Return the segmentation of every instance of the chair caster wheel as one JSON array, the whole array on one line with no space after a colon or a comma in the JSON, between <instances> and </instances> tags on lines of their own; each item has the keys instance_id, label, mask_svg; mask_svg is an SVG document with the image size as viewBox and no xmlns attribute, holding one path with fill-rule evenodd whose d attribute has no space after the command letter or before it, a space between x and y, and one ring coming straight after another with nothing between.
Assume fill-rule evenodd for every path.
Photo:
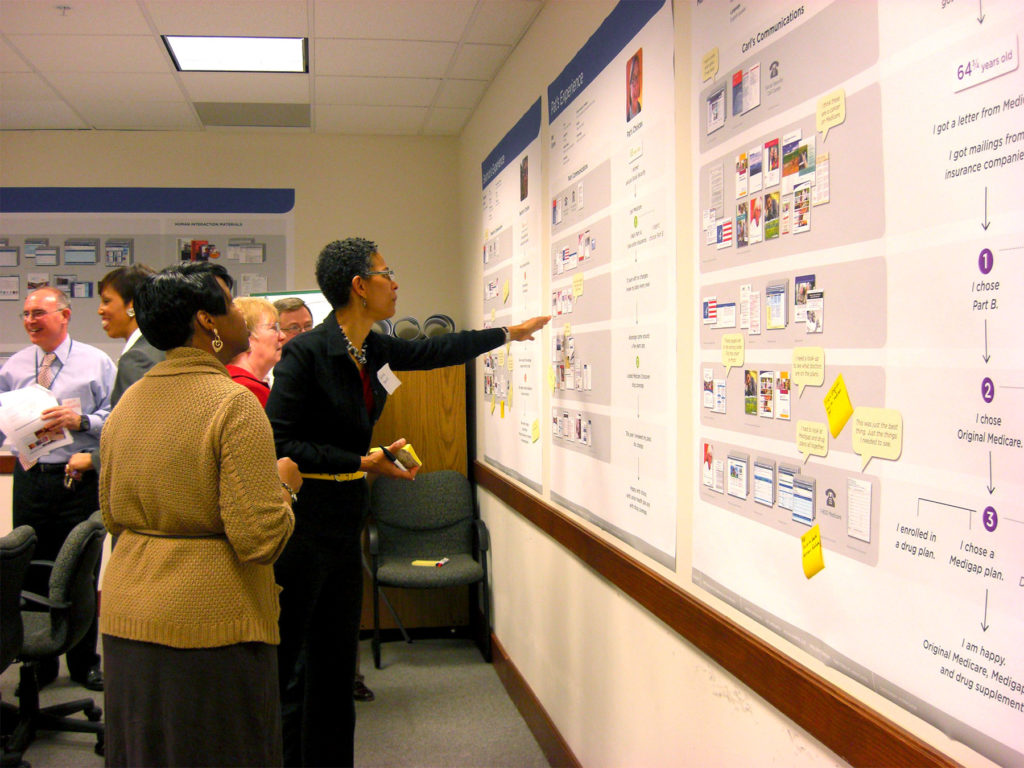
<instances>
[{"instance_id":1,"label":"chair caster wheel","mask_svg":"<svg viewBox=\"0 0 1024 768\"><path fill-rule=\"evenodd\" d=\"M104 733L97 734L97 743L94 747L94 753L100 756L105 756L105 742Z\"/></svg>"}]
</instances>

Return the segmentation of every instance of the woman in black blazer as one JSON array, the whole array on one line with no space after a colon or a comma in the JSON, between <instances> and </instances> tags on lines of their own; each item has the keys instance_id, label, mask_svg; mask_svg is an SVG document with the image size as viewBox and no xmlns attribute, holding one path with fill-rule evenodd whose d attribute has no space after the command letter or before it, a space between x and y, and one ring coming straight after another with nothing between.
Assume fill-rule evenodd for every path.
<instances>
[{"instance_id":1,"label":"woman in black blazer","mask_svg":"<svg viewBox=\"0 0 1024 768\"><path fill-rule=\"evenodd\" d=\"M463 363L506 342L531 339L551 318L539 316L514 327L462 332L413 341L371 333L373 323L394 315L398 285L374 243L358 237L329 243L317 258L316 282L334 310L320 325L288 342L274 371L274 384L266 408L274 433L278 455L296 460L305 479L295 507L296 531L274 569L281 588L281 644L279 648L279 671L282 696L303 650L302 699L297 712L285 712L285 765L352 765L355 709L351 694L355 669L362 596L360 536L368 509L368 487L364 475L371 472L413 479L416 471L401 470L381 452L368 453L373 427L386 403L390 371L429 369ZM387 448L397 452L406 442L401 438Z\"/></svg>"}]
</instances>

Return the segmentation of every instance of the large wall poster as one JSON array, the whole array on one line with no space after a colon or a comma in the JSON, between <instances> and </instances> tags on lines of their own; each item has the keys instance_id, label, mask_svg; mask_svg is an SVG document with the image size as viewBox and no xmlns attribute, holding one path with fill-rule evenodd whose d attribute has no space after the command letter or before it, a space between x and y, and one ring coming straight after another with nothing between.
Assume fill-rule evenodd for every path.
<instances>
[{"instance_id":1,"label":"large wall poster","mask_svg":"<svg viewBox=\"0 0 1024 768\"><path fill-rule=\"evenodd\" d=\"M693 5L695 122L696 294L698 369L696 456L701 465L694 493L693 580L833 666L1001 764L1024 764L1024 430L1024 363L1019 336L1024 318L1024 211L1017 187L1024 164L1024 71L1018 66L1024 17L1020 4L894 3L794 2Z\"/></svg>"},{"instance_id":2,"label":"large wall poster","mask_svg":"<svg viewBox=\"0 0 1024 768\"><path fill-rule=\"evenodd\" d=\"M674 567L676 546L676 371L673 21L671 3L657 2L620 2L548 89L549 142L545 163L550 201L546 217L550 231L548 259L551 324L548 375L550 391L551 498L667 566Z\"/></svg>"},{"instance_id":3,"label":"large wall poster","mask_svg":"<svg viewBox=\"0 0 1024 768\"><path fill-rule=\"evenodd\" d=\"M482 201L484 229L482 251L484 285L482 303L484 327L508 325L544 313L541 238L541 103L539 98L482 162ZM542 458L543 346L538 340L503 347L481 357L478 363L478 381L482 382L482 398L478 400L478 423L483 424L483 459L540 492L542 485Z\"/></svg>"}]
</instances>

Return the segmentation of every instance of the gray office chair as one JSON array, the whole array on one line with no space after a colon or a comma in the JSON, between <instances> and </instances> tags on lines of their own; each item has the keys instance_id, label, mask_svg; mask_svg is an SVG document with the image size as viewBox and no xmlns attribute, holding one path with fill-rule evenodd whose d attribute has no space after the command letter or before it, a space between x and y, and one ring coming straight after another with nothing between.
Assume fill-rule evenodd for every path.
<instances>
[{"instance_id":1,"label":"gray office chair","mask_svg":"<svg viewBox=\"0 0 1024 768\"><path fill-rule=\"evenodd\" d=\"M486 554L489 548L489 534L484 521L475 518L472 490L466 477L455 471L441 470L427 473L419 473L414 481L384 476L376 479L371 490L370 506L371 516L367 526L371 564L374 627L372 645L375 667L381 668L379 600L384 586L414 589L424 589L470 585L470 618L485 660L491 660ZM444 558L448 559L441 567L413 565L413 561L422 560L436 561ZM474 610L477 590L481 593L481 611Z\"/></svg>"},{"instance_id":2,"label":"gray office chair","mask_svg":"<svg viewBox=\"0 0 1024 768\"><path fill-rule=\"evenodd\" d=\"M94 733L97 737L96 753L102 755L104 747L104 726L101 721L102 711L91 699L81 699L43 708L39 707L39 693L35 668L40 661L57 658L80 641L90 626L96 611L96 583L94 573L106 533L99 511L74 527L63 544L54 562L33 561L32 567L51 567L48 597L22 591L25 600L47 606L47 611L21 611L24 639L18 657L22 663L20 671L18 721L5 745L4 761L25 751L34 738L37 730L49 730ZM69 717L78 712L85 713L85 720Z\"/></svg>"},{"instance_id":3,"label":"gray office chair","mask_svg":"<svg viewBox=\"0 0 1024 768\"><path fill-rule=\"evenodd\" d=\"M32 527L25 525L16 528L0 539L0 671L5 670L16 658L21 649L23 641L23 626L21 618L21 591L24 578L37 542L37 537Z\"/></svg>"}]
</instances>

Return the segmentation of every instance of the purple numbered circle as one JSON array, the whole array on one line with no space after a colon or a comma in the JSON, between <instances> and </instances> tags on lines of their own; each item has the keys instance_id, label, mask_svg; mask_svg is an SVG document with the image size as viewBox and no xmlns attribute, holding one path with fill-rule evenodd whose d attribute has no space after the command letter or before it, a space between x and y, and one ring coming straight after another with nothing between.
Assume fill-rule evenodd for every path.
<instances>
[{"instance_id":1,"label":"purple numbered circle","mask_svg":"<svg viewBox=\"0 0 1024 768\"><path fill-rule=\"evenodd\" d=\"M992 381L989 377L985 377L982 382L981 390L983 399L986 403L991 403L994 398L994 385Z\"/></svg>"},{"instance_id":2,"label":"purple numbered circle","mask_svg":"<svg viewBox=\"0 0 1024 768\"><path fill-rule=\"evenodd\" d=\"M998 522L998 515L996 511L992 506L987 506L983 512L983 524L986 530L990 532L994 531L996 529Z\"/></svg>"},{"instance_id":3,"label":"purple numbered circle","mask_svg":"<svg viewBox=\"0 0 1024 768\"><path fill-rule=\"evenodd\" d=\"M978 263L981 273L985 275L989 274L994 264L994 260L993 255L990 249L986 248L979 253Z\"/></svg>"}]
</instances>

